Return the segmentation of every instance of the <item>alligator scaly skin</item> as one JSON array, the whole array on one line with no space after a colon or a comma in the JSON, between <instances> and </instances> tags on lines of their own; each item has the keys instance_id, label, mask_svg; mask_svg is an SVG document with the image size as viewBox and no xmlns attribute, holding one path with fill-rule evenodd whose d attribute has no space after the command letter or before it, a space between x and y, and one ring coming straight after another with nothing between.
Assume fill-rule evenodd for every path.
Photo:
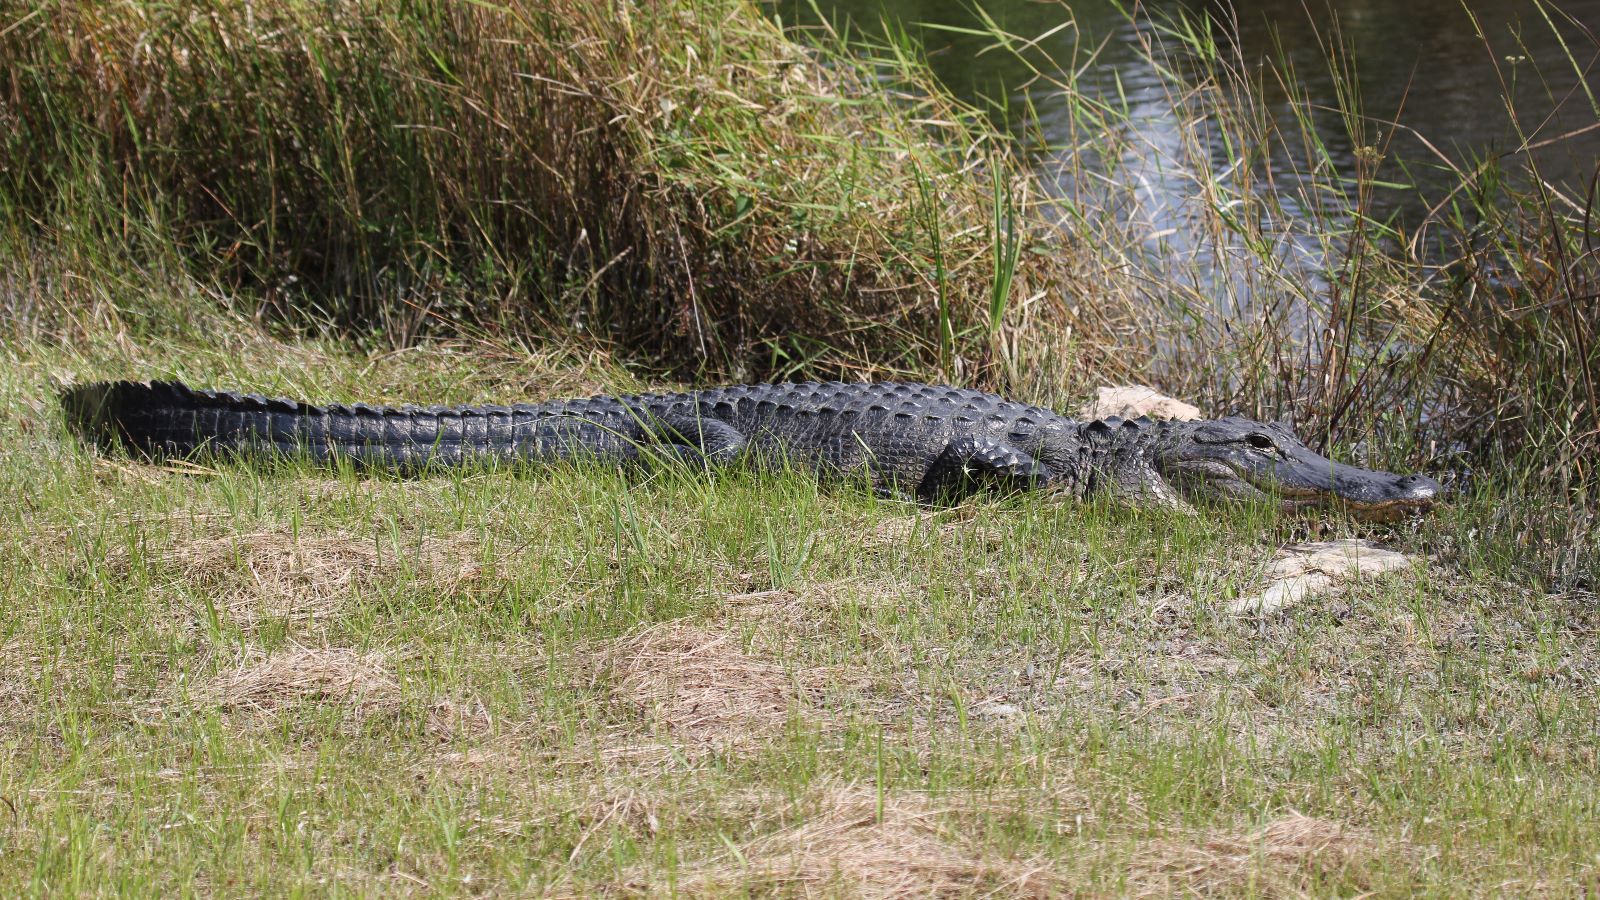
<instances>
[{"instance_id":1,"label":"alligator scaly skin","mask_svg":"<svg viewBox=\"0 0 1600 900\"><path fill-rule=\"evenodd\" d=\"M153 457L187 457L201 452L253 456L305 456L324 462L345 458L358 465L410 471L457 466L474 459L528 464L581 458L628 463L661 455L720 464L741 457L765 466L781 462L813 470L825 477L864 477L882 491L931 499L990 487L1023 488L1050 487L1080 496L1094 487L1106 430L1125 423L1083 423L1052 411L977 391L921 384L816 382L748 385L673 393L609 396L509 406L395 407L324 405L191 388L175 382L114 382L73 387L63 393L63 404L78 430L105 446L118 443Z\"/></svg>"}]
</instances>

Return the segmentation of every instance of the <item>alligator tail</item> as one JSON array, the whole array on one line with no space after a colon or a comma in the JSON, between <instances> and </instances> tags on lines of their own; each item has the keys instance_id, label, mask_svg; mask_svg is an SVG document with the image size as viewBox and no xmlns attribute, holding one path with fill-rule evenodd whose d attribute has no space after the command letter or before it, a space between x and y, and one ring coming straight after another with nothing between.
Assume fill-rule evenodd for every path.
<instances>
[{"instance_id":1,"label":"alligator tail","mask_svg":"<svg viewBox=\"0 0 1600 900\"><path fill-rule=\"evenodd\" d=\"M228 392L194 389L177 382L136 382L120 381L71 386L59 397L68 426L82 438L103 450L118 447L149 458L185 458L197 455L310 459L322 463L339 457L366 466L413 468L430 463L457 463L465 452L494 455L498 452L514 452L515 444L499 447L490 424L506 424L510 410L492 407L447 409L408 407L376 407L363 404L319 406L301 402Z\"/></svg>"}]
</instances>

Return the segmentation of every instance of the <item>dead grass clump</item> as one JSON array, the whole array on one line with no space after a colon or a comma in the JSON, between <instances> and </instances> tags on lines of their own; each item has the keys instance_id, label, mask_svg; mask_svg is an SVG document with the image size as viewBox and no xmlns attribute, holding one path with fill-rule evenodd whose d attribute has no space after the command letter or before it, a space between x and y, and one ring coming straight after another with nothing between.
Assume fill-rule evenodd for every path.
<instances>
[{"instance_id":1,"label":"dead grass clump","mask_svg":"<svg viewBox=\"0 0 1600 900\"><path fill-rule=\"evenodd\" d=\"M427 725L429 733L437 737L442 744L459 738L483 737L493 729L493 719L487 707L479 700L461 701L439 698L428 710Z\"/></svg>"},{"instance_id":2,"label":"dead grass clump","mask_svg":"<svg viewBox=\"0 0 1600 900\"><path fill-rule=\"evenodd\" d=\"M848 604L871 607L902 604L908 591L906 584L889 577L846 576L842 578L819 580L805 579L784 588L724 595L723 601L728 611L746 621L774 625L782 629L777 635L777 646L792 646L798 636L830 628L826 614L836 612ZM757 637L773 637L769 628ZM768 642L757 641L764 648Z\"/></svg>"},{"instance_id":3,"label":"dead grass clump","mask_svg":"<svg viewBox=\"0 0 1600 900\"><path fill-rule=\"evenodd\" d=\"M750 657L737 644L733 636L679 623L664 623L618 641L601 654L614 679L613 695L621 702L638 710L657 727L687 746L726 749L762 741L782 731L792 715L821 684L815 673L792 672L779 665Z\"/></svg>"},{"instance_id":4,"label":"dead grass clump","mask_svg":"<svg viewBox=\"0 0 1600 900\"><path fill-rule=\"evenodd\" d=\"M943 812L917 797L883 795L865 786L829 784L812 791L802 802L802 818L732 848L730 852L681 869L677 881L678 890L691 896L737 892L884 897L969 896L977 892L995 892L1010 896L1058 896L1063 889L1057 877L1045 864L988 855L969 844L944 821Z\"/></svg>"},{"instance_id":5,"label":"dead grass clump","mask_svg":"<svg viewBox=\"0 0 1600 900\"><path fill-rule=\"evenodd\" d=\"M298 647L260 658L250 659L208 681L196 693L197 698L226 710L265 718L303 703L342 707L358 719L397 711L401 703L401 690L380 652L359 653L351 649Z\"/></svg>"},{"instance_id":6,"label":"dead grass clump","mask_svg":"<svg viewBox=\"0 0 1600 900\"><path fill-rule=\"evenodd\" d=\"M0 645L0 735L7 734L11 725L25 722L25 711L32 705L31 701L34 695L34 681L39 666L22 652L22 648L14 643Z\"/></svg>"},{"instance_id":7,"label":"dead grass clump","mask_svg":"<svg viewBox=\"0 0 1600 900\"><path fill-rule=\"evenodd\" d=\"M161 556L162 562L196 590L205 592L218 613L234 624L248 629L267 619L314 620L335 614L353 594L399 574L409 575L433 590L449 591L479 574L464 539L425 538L399 549L382 545L374 539L341 532L296 535L280 528L245 534L178 542Z\"/></svg>"},{"instance_id":8,"label":"dead grass clump","mask_svg":"<svg viewBox=\"0 0 1600 900\"><path fill-rule=\"evenodd\" d=\"M1247 834L1219 834L1194 845L1154 844L1142 862L1148 873L1133 879L1149 895L1233 895L1246 888L1257 894L1278 897L1297 897L1317 894L1319 885L1364 881L1356 871L1376 860L1380 847L1369 833L1336 821L1304 815L1292 810Z\"/></svg>"},{"instance_id":9,"label":"dead grass clump","mask_svg":"<svg viewBox=\"0 0 1600 900\"><path fill-rule=\"evenodd\" d=\"M1004 545L1006 534L992 524L973 515L970 510L922 510L903 516L887 518L864 535L864 545L869 548L901 547L912 544L925 545L940 541L952 543L967 541L980 543L987 549L998 549Z\"/></svg>"}]
</instances>

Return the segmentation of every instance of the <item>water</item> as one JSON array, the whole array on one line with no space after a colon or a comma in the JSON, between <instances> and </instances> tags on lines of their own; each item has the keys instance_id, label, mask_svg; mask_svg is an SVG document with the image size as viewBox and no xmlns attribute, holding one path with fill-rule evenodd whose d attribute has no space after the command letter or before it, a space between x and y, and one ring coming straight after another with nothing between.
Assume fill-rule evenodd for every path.
<instances>
[{"instance_id":1,"label":"water","mask_svg":"<svg viewBox=\"0 0 1600 900\"><path fill-rule=\"evenodd\" d=\"M1356 71L1362 110L1369 119L1363 143L1386 149L1382 179L1416 186L1415 190L1392 189L1376 201L1389 211L1422 210L1439 191L1458 184L1439 154L1467 170L1488 157L1504 157L1508 169L1519 170L1523 144L1551 143L1531 151L1545 177L1581 200L1600 155L1600 0L1568 0L1560 9L1526 0L1465 0L1414 0L1337 0L1335 13L1315 0L1243 0L1237 5L1191 0L1186 9L1236 17L1241 52L1248 61L1285 57L1308 96L1298 108L1310 116L1330 158L1346 175L1356 171L1358 149L1338 111L1341 103L1325 49L1337 33ZM981 5L1002 29L1028 39L1059 28L1040 44L1035 64L1079 59L1100 47L1079 81L1081 88L1128 107L1127 127L1141 132L1133 142L1152 154L1173 143L1180 120L1157 73L1139 47L1154 31L1150 22L1186 8L1179 0L1154 0L1131 18L1107 0L1070 0L1066 5L1034 0L982 0ZM883 20L898 22L926 48L932 69L948 88L966 100L1003 100L1014 111L1028 98L1036 107L1044 144L1069 143L1071 117L1060 94L1031 79L1027 65L1006 52L989 49L992 39L939 29L978 27L973 0L818 0L824 14L872 33ZM1267 77L1268 100L1279 123L1291 124L1297 107ZM805 0L784 0L773 7L788 22L815 20ZM1058 180L1062 157L1046 152L1037 157L1040 174ZM1122 159L1134 177L1150 177L1150 166ZM1506 110L1506 95L1515 99L1516 124ZM1024 129L1026 117L1017 112L1008 124Z\"/></svg>"},{"instance_id":2,"label":"water","mask_svg":"<svg viewBox=\"0 0 1600 900\"><path fill-rule=\"evenodd\" d=\"M1563 197L1553 204L1568 214L1583 207L1600 153L1600 0L1568 0L1559 10L1530 0L1464 0L1373 0L1288 0L1150 0L1130 14L1109 0L815 0L836 26L881 36L881 22L895 22L923 46L934 74L955 94L989 109L1030 148L1037 178L1067 215L1096 220L1095 236L1152 289L1148 302L1176 310L1208 336L1201 344L1221 346L1239 315L1277 323L1307 358L1319 358L1337 312L1344 255L1358 223L1350 216L1352 178L1362 168L1378 183L1361 204L1365 214L1413 234L1461 188L1462 176L1497 158L1508 178L1526 187L1526 161ZM1150 43L1160 40L1182 60L1181 42L1162 38L1162 24L1198 11L1230 24L1215 31L1228 42L1220 57L1246 61L1285 142L1244 166L1203 103L1176 109L1173 84L1151 65ZM1073 106L1060 77L1040 77L1029 66L1053 76L1064 66L1075 69L1074 90L1117 109L1106 124L1121 140L1108 142ZM1048 34L1023 58L995 47L990 34L965 34L950 29L984 29L973 9L979 2L998 28L1026 40ZM1339 65L1353 71L1363 123L1354 133L1340 110L1352 107L1339 93L1353 81L1330 71L1330 46ZM811 0L769 0L769 7L787 23L815 24ZM1427 258L1444 262L1453 247L1407 240ZM1244 226L1217 227L1218 210L1242 210ZM1299 96L1291 98L1272 72L1290 68ZM1310 121L1313 150L1302 139L1302 121Z\"/></svg>"}]
</instances>

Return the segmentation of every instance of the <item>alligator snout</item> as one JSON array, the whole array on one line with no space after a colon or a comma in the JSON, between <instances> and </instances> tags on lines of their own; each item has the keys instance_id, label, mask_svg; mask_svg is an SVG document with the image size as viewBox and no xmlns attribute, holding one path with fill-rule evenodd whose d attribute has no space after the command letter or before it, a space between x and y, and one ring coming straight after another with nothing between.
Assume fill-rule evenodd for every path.
<instances>
[{"instance_id":1,"label":"alligator snout","mask_svg":"<svg viewBox=\"0 0 1600 900\"><path fill-rule=\"evenodd\" d=\"M1400 477L1395 485L1404 499L1416 502L1432 502L1443 492L1443 488L1435 479L1419 474L1415 474Z\"/></svg>"},{"instance_id":2,"label":"alligator snout","mask_svg":"<svg viewBox=\"0 0 1600 900\"><path fill-rule=\"evenodd\" d=\"M1401 475L1338 464L1332 464L1333 474L1329 488L1334 497L1356 505L1382 505L1392 503L1431 503L1442 491L1441 485L1431 478L1421 474ZM1314 484L1314 479L1302 477L1305 484Z\"/></svg>"},{"instance_id":3,"label":"alligator snout","mask_svg":"<svg viewBox=\"0 0 1600 900\"><path fill-rule=\"evenodd\" d=\"M1383 519L1396 518L1408 512L1429 509L1442 495L1445 489L1436 480L1421 474L1399 475L1355 469L1362 476L1349 482L1337 479L1334 496L1362 519Z\"/></svg>"}]
</instances>

